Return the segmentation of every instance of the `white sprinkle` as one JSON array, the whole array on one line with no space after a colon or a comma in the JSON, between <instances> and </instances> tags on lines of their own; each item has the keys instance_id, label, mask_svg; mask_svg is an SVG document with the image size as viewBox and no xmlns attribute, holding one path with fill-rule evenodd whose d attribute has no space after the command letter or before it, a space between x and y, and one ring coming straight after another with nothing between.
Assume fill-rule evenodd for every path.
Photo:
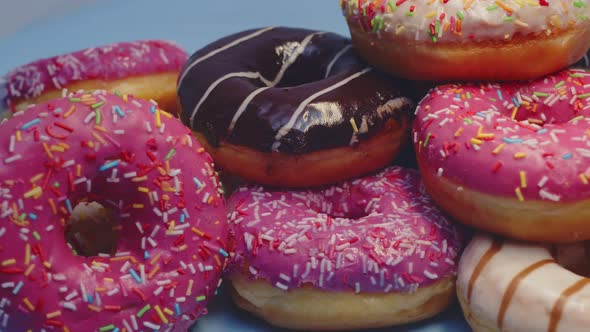
<instances>
[{"instance_id":1,"label":"white sprinkle","mask_svg":"<svg viewBox=\"0 0 590 332\"><path fill-rule=\"evenodd\" d=\"M22 158L21 154L16 154L12 156L5 159L4 162L6 164L12 163L13 162Z\"/></svg>"},{"instance_id":2,"label":"white sprinkle","mask_svg":"<svg viewBox=\"0 0 590 332\"><path fill-rule=\"evenodd\" d=\"M160 328L160 326L150 322L151 321L144 321L143 324L144 326L153 330L159 330Z\"/></svg>"},{"instance_id":3,"label":"white sprinkle","mask_svg":"<svg viewBox=\"0 0 590 332\"><path fill-rule=\"evenodd\" d=\"M288 286L277 281L275 285L276 287L281 289L285 291L288 290Z\"/></svg>"},{"instance_id":4,"label":"white sprinkle","mask_svg":"<svg viewBox=\"0 0 590 332\"><path fill-rule=\"evenodd\" d=\"M547 176L543 176L538 183L538 187L540 187L540 188L544 186L548 180L548 177Z\"/></svg>"}]
</instances>

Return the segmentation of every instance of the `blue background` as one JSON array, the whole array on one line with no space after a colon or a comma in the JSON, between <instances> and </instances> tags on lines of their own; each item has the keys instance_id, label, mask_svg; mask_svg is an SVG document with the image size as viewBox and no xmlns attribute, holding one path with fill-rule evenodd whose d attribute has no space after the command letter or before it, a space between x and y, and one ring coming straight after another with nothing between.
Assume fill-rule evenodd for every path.
<instances>
[{"instance_id":1,"label":"blue background","mask_svg":"<svg viewBox=\"0 0 590 332\"><path fill-rule=\"evenodd\" d=\"M66 53L84 48L117 42L144 39L169 39L178 42L190 53L223 36L246 29L274 25L300 27L349 34L339 8L338 0L242 0L220 1L191 0L180 1L136 0L132 1L103 1L64 11L64 13L40 20L0 40L0 75L15 67L43 57ZM210 305L210 314L198 322L194 330L199 332L244 331L275 331L278 330L234 308L223 289L222 294ZM451 331L455 332L468 331L459 308L455 306L437 318L422 323L376 331L399 331L428 332Z\"/></svg>"}]
</instances>

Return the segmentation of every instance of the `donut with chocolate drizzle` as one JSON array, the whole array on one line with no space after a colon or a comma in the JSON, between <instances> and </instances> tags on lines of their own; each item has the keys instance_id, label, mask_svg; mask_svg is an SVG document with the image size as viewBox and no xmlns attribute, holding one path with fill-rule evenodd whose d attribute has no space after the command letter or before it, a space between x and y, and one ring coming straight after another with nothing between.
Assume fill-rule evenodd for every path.
<instances>
[{"instance_id":1,"label":"donut with chocolate drizzle","mask_svg":"<svg viewBox=\"0 0 590 332\"><path fill-rule=\"evenodd\" d=\"M407 85L400 80L393 79L369 67L355 53L348 39L332 33L280 27L269 27L237 33L219 40L194 53L185 65L178 82L178 94L183 122L191 127L195 135L224 171L250 181L268 185L297 187L321 185L346 179L376 170L389 163L398 153L407 139L409 118L413 103L403 92Z\"/></svg>"}]
</instances>

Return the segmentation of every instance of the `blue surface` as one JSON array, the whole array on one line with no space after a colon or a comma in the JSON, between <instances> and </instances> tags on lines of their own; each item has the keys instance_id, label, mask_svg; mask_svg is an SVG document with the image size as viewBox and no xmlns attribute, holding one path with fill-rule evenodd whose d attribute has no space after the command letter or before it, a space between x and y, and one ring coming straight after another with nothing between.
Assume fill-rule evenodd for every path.
<instances>
[{"instance_id":1,"label":"blue surface","mask_svg":"<svg viewBox=\"0 0 590 332\"><path fill-rule=\"evenodd\" d=\"M69 52L83 48L127 40L163 38L177 41L190 53L225 35L250 28L273 25L291 26L330 31L347 34L347 28L340 14L337 0L309 0L287 1L283 0L217 1L191 0L181 1L136 0L132 1L104 1L76 9L35 23L6 38L0 39L0 75L15 67L40 58ZM278 330L236 309L223 290L210 307L210 314L197 323L193 332L223 332L228 331L265 332ZM458 332L469 330L457 306L453 306L450 310L434 319L418 324L372 331L445 332L449 331Z\"/></svg>"}]
</instances>

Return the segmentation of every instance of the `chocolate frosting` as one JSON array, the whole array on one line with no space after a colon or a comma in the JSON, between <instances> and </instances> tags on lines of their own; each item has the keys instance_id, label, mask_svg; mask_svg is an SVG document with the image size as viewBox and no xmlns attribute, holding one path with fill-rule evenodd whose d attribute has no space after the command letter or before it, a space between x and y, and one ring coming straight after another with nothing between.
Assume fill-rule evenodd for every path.
<instances>
[{"instance_id":1,"label":"chocolate frosting","mask_svg":"<svg viewBox=\"0 0 590 332\"><path fill-rule=\"evenodd\" d=\"M299 29L279 27L271 27L241 32L221 39L194 53L185 65L178 83L178 94L182 110L181 119L194 130L204 135L210 144L216 146L223 141L265 152L276 151L291 153L303 153L354 144L370 137L379 131L388 120L408 116L413 106L412 101L404 96L403 90L408 88L402 80L393 79L369 67L353 50L349 39L335 34Z\"/></svg>"}]
</instances>

